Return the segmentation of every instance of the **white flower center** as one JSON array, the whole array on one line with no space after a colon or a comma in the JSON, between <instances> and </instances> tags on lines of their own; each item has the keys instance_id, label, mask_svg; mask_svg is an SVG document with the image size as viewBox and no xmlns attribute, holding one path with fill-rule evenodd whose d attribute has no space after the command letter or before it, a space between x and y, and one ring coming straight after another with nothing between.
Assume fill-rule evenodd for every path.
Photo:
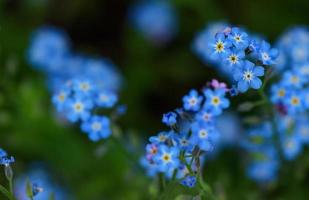
<instances>
[{"instance_id":1,"label":"white flower center","mask_svg":"<svg viewBox=\"0 0 309 200\"><path fill-rule=\"evenodd\" d=\"M225 43L224 43L220 40L216 42L218 43L215 44L215 49L216 53L220 53L225 51Z\"/></svg>"},{"instance_id":2,"label":"white flower center","mask_svg":"<svg viewBox=\"0 0 309 200\"><path fill-rule=\"evenodd\" d=\"M212 98L212 104L216 106L220 104L220 98L216 96L215 96L213 97Z\"/></svg>"},{"instance_id":3,"label":"white flower center","mask_svg":"<svg viewBox=\"0 0 309 200\"><path fill-rule=\"evenodd\" d=\"M80 102L78 102L73 105L75 112L82 112L84 108L84 105Z\"/></svg>"},{"instance_id":4,"label":"white flower center","mask_svg":"<svg viewBox=\"0 0 309 200\"><path fill-rule=\"evenodd\" d=\"M202 128L199 132L199 134L200 138L204 138L208 137L208 133L207 130L203 129Z\"/></svg>"},{"instance_id":5,"label":"white flower center","mask_svg":"<svg viewBox=\"0 0 309 200\"><path fill-rule=\"evenodd\" d=\"M79 85L81 90L85 92L89 91L90 87L89 83L85 82L84 82Z\"/></svg>"},{"instance_id":6,"label":"white flower center","mask_svg":"<svg viewBox=\"0 0 309 200\"><path fill-rule=\"evenodd\" d=\"M231 54L228 58L228 59L230 62L230 63L234 64L238 63L238 56L234 54Z\"/></svg>"},{"instance_id":7,"label":"white flower center","mask_svg":"<svg viewBox=\"0 0 309 200\"><path fill-rule=\"evenodd\" d=\"M239 35L235 35L234 38L234 40L238 43L242 41L242 37Z\"/></svg>"},{"instance_id":8,"label":"white flower center","mask_svg":"<svg viewBox=\"0 0 309 200\"><path fill-rule=\"evenodd\" d=\"M102 124L98 122L94 122L94 124L93 122L91 126L92 130L96 131L100 131L102 128Z\"/></svg>"},{"instance_id":9,"label":"white flower center","mask_svg":"<svg viewBox=\"0 0 309 200\"><path fill-rule=\"evenodd\" d=\"M162 160L166 163L171 161L171 155L167 153L164 153L162 156Z\"/></svg>"},{"instance_id":10,"label":"white flower center","mask_svg":"<svg viewBox=\"0 0 309 200\"><path fill-rule=\"evenodd\" d=\"M269 53L263 52L260 54L262 55L262 59L266 61L270 59L269 55L267 54Z\"/></svg>"},{"instance_id":11,"label":"white flower center","mask_svg":"<svg viewBox=\"0 0 309 200\"><path fill-rule=\"evenodd\" d=\"M61 102L63 102L64 101L66 97L65 93L61 92L58 96L58 100Z\"/></svg>"},{"instance_id":12,"label":"white flower center","mask_svg":"<svg viewBox=\"0 0 309 200\"><path fill-rule=\"evenodd\" d=\"M252 71L247 71L243 73L243 79L247 81L251 81L253 77L253 75Z\"/></svg>"}]
</instances>

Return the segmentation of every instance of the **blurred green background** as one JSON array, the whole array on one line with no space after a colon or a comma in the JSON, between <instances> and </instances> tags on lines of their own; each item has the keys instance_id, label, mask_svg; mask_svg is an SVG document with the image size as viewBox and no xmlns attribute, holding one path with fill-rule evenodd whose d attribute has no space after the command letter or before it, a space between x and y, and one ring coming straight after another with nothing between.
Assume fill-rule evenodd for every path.
<instances>
[{"instance_id":1,"label":"blurred green background","mask_svg":"<svg viewBox=\"0 0 309 200\"><path fill-rule=\"evenodd\" d=\"M77 200L126 199L149 199L154 190L153 181L145 177L143 172L122 154L120 146L109 141L94 144L88 140L84 134L80 134L80 128L61 123L55 119L55 112L51 104L50 95L46 88L44 75L30 67L25 60L25 52L29 44L29 34L40 25L52 25L62 28L68 32L74 46L74 51L82 52L111 58L123 75L125 83L121 93L121 102L127 104L128 112L120 122L122 128L140 140L135 149L143 148L146 138L165 128L161 123L161 114L181 105L181 98L190 88L199 88L212 78L225 79L206 66L192 53L190 45L196 33L208 23L217 20L225 20L235 25L243 25L253 32L262 33L272 42L290 25L307 24L309 17L309 0L299 0L272 1L266 0L252 1L242 0L171 0L179 15L180 30L176 38L166 46L159 48L151 44L129 26L127 19L127 10L134 1L118 0L0 0L0 145L18 160L14 166L16 175L28 169L28 164L37 161L42 161L50 167L53 177L66 186ZM222 153L216 160L207 164L205 171L206 179L221 199L308 199L309 171L309 158L306 150L300 159L293 163L284 163L278 183L268 188L260 188L245 177L243 164L236 149ZM0 182L4 183L3 175Z\"/></svg>"}]
</instances>

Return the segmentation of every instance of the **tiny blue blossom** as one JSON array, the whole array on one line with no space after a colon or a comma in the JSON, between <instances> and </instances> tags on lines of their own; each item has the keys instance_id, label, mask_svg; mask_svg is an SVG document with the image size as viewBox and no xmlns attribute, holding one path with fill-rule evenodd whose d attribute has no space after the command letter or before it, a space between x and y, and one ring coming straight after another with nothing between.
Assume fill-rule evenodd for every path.
<instances>
[{"instance_id":1,"label":"tiny blue blossom","mask_svg":"<svg viewBox=\"0 0 309 200\"><path fill-rule=\"evenodd\" d=\"M262 41L262 43L260 47L258 55L259 55L259 59L261 60L264 65L271 65L275 64L275 61L277 57L279 54L277 49L271 48L270 44L265 41Z\"/></svg>"},{"instance_id":2,"label":"tiny blue blossom","mask_svg":"<svg viewBox=\"0 0 309 200\"><path fill-rule=\"evenodd\" d=\"M225 97L226 93L225 89L219 88L214 90L208 89L204 90L204 94L206 98L206 101L204 105L205 108L209 108L213 113L214 115L218 115L222 113L222 110L228 108L230 104L229 100Z\"/></svg>"},{"instance_id":3,"label":"tiny blue blossom","mask_svg":"<svg viewBox=\"0 0 309 200\"><path fill-rule=\"evenodd\" d=\"M107 91L102 91L98 92L95 98L95 103L100 107L106 108L110 108L114 106L117 102L118 101L118 97L116 93L115 92Z\"/></svg>"},{"instance_id":4,"label":"tiny blue blossom","mask_svg":"<svg viewBox=\"0 0 309 200\"><path fill-rule=\"evenodd\" d=\"M163 114L162 122L168 126L172 126L176 124L177 122L177 114L174 112L169 112L165 114Z\"/></svg>"},{"instance_id":5,"label":"tiny blue blossom","mask_svg":"<svg viewBox=\"0 0 309 200\"><path fill-rule=\"evenodd\" d=\"M234 75L234 79L238 82L237 87L240 92L246 92L249 88L258 89L262 86L262 81L257 77L260 77L264 75L264 68L260 66L254 66L254 64L248 61L245 61L244 65L240 68L236 69Z\"/></svg>"},{"instance_id":6,"label":"tiny blue blossom","mask_svg":"<svg viewBox=\"0 0 309 200\"><path fill-rule=\"evenodd\" d=\"M224 33L217 33L213 41L211 42L210 43L210 47L212 47L212 51L211 56L213 59L217 59L224 58L226 56L227 52L228 49L231 45L230 41L226 40Z\"/></svg>"},{"instance_id":7,"label":"tiny blue blossom","mask_svg":"<svg viewBox=\"0 0 309 200\"><path fill-rule=\"evenodd\" d=\"M163 144L158 147L158 152L154 157L154 161L157 163L159 171L164 172L169 170L170 169L175 169L179 166L180 162L178 157L179 155L179 149L175 147L169 147L166 145Z\"/></svg>"},{"instance_id":8,"label":"tiny blue blossom","mask_svg":"<svg viewBox=\"0 0 309 200\"><path fill-rule=\"evenodd\" d=\"M81 128L84 132L88 134L89 139L90 139L93 141L99 141L100 139L104 139L108 138L111 134L110 124L110 120L107 117L103 116L92 116L92 117L82 123Z\"/></svg>"},{"instance_id":9,"label":"tiny blue blossom","mask_svg":"<svg viewBox=\"0 0 309 200\"><path fill-rule=\"evenodd\" d=\"M198 111L200 108L201 103L203 99L203 97L201 96L199 96L198 92L195 90L191 90L188 95L184 96L183 99L183 106L185 110L190 111Z\"/></svg>"},{"instance_id":10,"label":"tiny blue blossom","mask_svg":"<svg viewBox=\"0 0 309 200\"><path fill-rule=\"evenodd\" d=\"M228 36L229 41L238 49L243 49L247 48L249 42L248 39L248 35L247 33L242 31L238 28L234 27L235 28L232 28L231 32Z\"/></svg>"},{"instance_id":11,"label":"tiny blue blossom","mask_svg":"<svg viewBox=\"0 0 309 200\"><path fill-rule=\"evenodd\" d=\"M79 119L86 120L90 117L90 109L92 109L93 105L92 101L86 98L76 97L72 99L69 99L66 103L66 115L69 121L70 120L72 122L77 122Z\"/></svg>"}]
</instances>

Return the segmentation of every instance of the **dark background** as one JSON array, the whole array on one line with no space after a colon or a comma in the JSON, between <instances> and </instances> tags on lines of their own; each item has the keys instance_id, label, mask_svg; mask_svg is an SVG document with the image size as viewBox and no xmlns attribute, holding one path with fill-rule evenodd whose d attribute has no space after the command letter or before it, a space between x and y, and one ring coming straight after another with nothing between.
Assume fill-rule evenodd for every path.
<instances>
[{"instance_id":1,"label":"dark background","mask_svg":"<svg viewBox=\"0 0 309 200\"><path fill-rule=\"evenodd\" d=\"M144 173L126 159L117 146L108 141L97 144L90 143L84 134L80 134L79 128L58 122L55 118L55 113L50 102L50 95L46 88L44 75L30 67L25 60L25 53L29 44L29 34L41 25L53 25L67 31L72 41L74 51L111 58L123 75L125 83L121 93L121 102L127 104L128 112L120 122L122 128L141 141L163 129L161 122L162 114L181 105L181 98L190 88L198 88L213 78L224 79L212 69L204 65L191 51L191 43L196 33L211 21L224 20L235 25L245 26L250 31L263 34L272 42L287 28L291 25L308 23L309 15L309 0L294 0L276 1L262 0L258 1L236 0L232 1L226 0L171 0L177 11L179 18L179 31L175 39L163 47L158 47L146 40L129 26L126 13L133 1L117 0L0 0L0 146L16 157L17 162L14 166L16 174L26 171L30 163L41 160L49 167L53 177L66 186L80 200L113 199L148 199L150 194L154 193L152 180L144 177ZM261 188L246 178L244 172L244 167L236 149L225 152L206 166L205 175L217 194L224 199L306 199L307 189L309 182L308 171L309 161L304 152L302 157L293 163L284 163L279 182L267 188ZM233 105L238 104L241 99L233 100ZM255 95L248 93L249 98Z\"/></svg>"}]
</instances>

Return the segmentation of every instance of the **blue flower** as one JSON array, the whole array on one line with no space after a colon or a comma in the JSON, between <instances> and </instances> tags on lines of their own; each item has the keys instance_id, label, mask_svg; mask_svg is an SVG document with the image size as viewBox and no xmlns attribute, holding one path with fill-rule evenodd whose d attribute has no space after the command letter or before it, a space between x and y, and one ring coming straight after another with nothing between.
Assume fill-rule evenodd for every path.
<instances>
[{"instance_id":1,"label":"blue flower","mask_svg":"<svg viewBox=\"0 0 309 200\"><path fill-rule=\"evenodd\" d=\"M178 30L178 20L176 12L172 5L166 1L151 1L139 3L133 6L129 11L130 16L130 20L134 28L142 34L146 38L154 42L155 43L160 44L165 43L172 39L176 34Z\"/></svg>"},{"instance_id":2,"label":"blue flower","mask_svg":"<svg viewBox=\"0 0 309 200\"><path fill-rule=\"evenodd\" d=\"M265 184L269 183L273 181L277 178L278 168L276 164L277 163L271 162L253 162L255 163L251 163L247 168L247 175L252 179L256 181L261 184Z\"/></svg>"},{"instance_id":3,"label":"blue flower","mask_svg":"<svg viewBox=\"0 0 309 200\"><path fill-rule=\"evenodd\" d=\"M258 126L247 130L246 136L241 142L241 146L247 150L250 151L259 149L264 148L270 144L271 144L272 135L273 135L272 129L270 124L269 123L265 123L263 124Z\"/></svg>"},{"instance_id":4,"label":"blue flower","mask_svg":"<svg viewBox=\"0 0 309 200\"><path fill-rule=\"evenodd\" d=\"M158 172L158 168L156 163L152 161L150 161L144 157L143 156L140 160L140 165L141 163L142 167L146 169L146 172L149 177L154 177Z\"/></svg>"},{"instance_id":5,"label":"blue flower","mask_svg":"<svg viewBox=\"0 0 309 200\"><path fill-rule=\"evenodd\" d=\"M58 182L55 182L55 180L47 170L39 164L32 164L31 166L30 164L31 170L32 171L28 171L24 174L18 176L14 181L14 195L15 193L17 199L20 200L29 200L25 191L27 180L30 180L32 184L33 194L34 196L35 194L35 200L45 200L50 199L50 194L53 193L55 197L55 199L60 200L65 200L72 199L72 196L66 191L66 187L62 185Z\"/></svg>"},{"instance_id":6,"label":"blue flower","mask_svg":"<svg viewBox=\"0 0 309 200\"><path fill-rule=\"evenodd\" d=\"M197 180L195 176L186 176L182 181L181 179L181 184L190 188L193 188L195 185Z\"/></svg>"},{"instance_id":7,"label":"blue flower","mask_svg":"<svg viewBox=\"0 0 309 200\"><path fill-rule=\"evenodd\" d=\"M90 97L94 94L95 90L94 84L89 80L85 79L74 79L72 82L73 85L72 86L74 92L80 95L84 95L86 97Z\"/></svg>"},{"instance_id":8,"label":"blue flower","mask_svg":"<svg viewBox=\"0 0 309 200\"><path fill-rule=\"evenodd\" d=\"M287 136L284 136L281 142L281 144L284 156L287 160L293 160L301 153L302 149L302 144L300 138L296 135L289 135L291 136L285 135Z\"/></svg>"},{"instance_id":9,"label":"blue flower","mask_svg":"<svg viewBox=\"0 0 309 200\"><path fill-rule=\"evenodd\" d=\"M229 41L238 49L243 49L247 48L249 43L248 38L248 34L242 31L238 28L234 27L235 28L232 28L231 32L228 36Z\"/></svg>"},{"instance_id":10,"label":"blue flower","mask_svg":"<svg viewBox=\"0 0 309 200\"><path fill-rule=\"evenodd\" d=\"M117 102L118 101L118 97L116 93L114 92L109 91L105 90L106 91L101 91L96 94L95 99L95 103L99 106L105 108L110 108L114 106Z\"/></svg>"},{"instance_id":11,"label":"blue flower","mask_svg":"<svg viewBox=\"0 0 309 200\"><path fill-rule=\"evenodd\" d=\"M166 145L163 144L158 147L158 153L154 156L154 160L158 166L158 170L162 172L165 172L170 170L171 169L175 169L179 166L180 162L178 156L179 158L179 149L175 147L169 147Z\"/></svg>"},{"instance_id":12,"label":"blue flower","mask_svg":"<svg viewBox=\"0 0 309 200\"><path fill-rule=\"evenodd\" d=\"M172 126L176 124L177 122L177 114L174 112L169 112L165 114L163 114L162 122L168 126Z\"/></svg>"},{"instance_id":13,"label":"blue flower","mask_svg":"<svg viewBox=\"0 0 309 200\"><path fill-rule=\"evenodd\" d=\"M194 123L192 126L192 131L191 142L196 145L202 150L207 151L212 151L214 147L213 144L213 143L219 135L218 134L214 127L209 126L205 126L205 124L198 123Z\"/></svg>"},{"instance_id":14,"label":"blue flower","mask_svg":"<svg viewBox=\"0 0 309 200\"><path fill-rule=\"evenodd\" d=\"M309 120L308 116L304 115L301 115L301 116L297 118L297 122L295 126L295 134L298 135L299 139L305 144L309 144Z\"/></svg>"},{"instance_id":15,"label":"blue flower","mask_svg":"<svg viewBox=\"0 0 309 200\"><path fill-rule=\"evenodd\" d=\"M271 90L271 99L272 103L276 104L284 102L284 100L286 97L288 93L287 87L285 87L285 85L278 83L280 84L276 84L272 85Z\"/></svg>"},{"instance_id":16,"label":"blue flower","mask_svg":"<svg viewBox=\"0 0 309 200\"><path fill-rule=\"evenodd\" d=\"M56 28L52 27L41 27L32 34L30 47L29 48L27 54L29 62L35 67L48 72L53 71L55 64L61 60L67 55L69 54L70 48L67 36L64 32Z\"/></svg>"},{"instance_id":17,"label":"blue flower","mask_svg":"<svg viewBox=\"0 0 309 200\"><path fill-rule=\"evenodd\" d=\"M230 104L229 100L226 98L225 97L226 92L225 89L219 88L214 90L208 89L204 90L204 94L206 98L206 101L204 105L205 108L209 108L213 113L214 115L218 115L222 113L222 110L228 108Z\"/></svg>"},{"instance_id":18,"label":"blue flower","mask_svg":"<svg viewBox=\"0 0 309 200\"><path fill-rule=\"evenodd\" d=\"M213 41L210 42L210 47L212 48L211 57L214 59L220 59L225 57L228 49L231 45L230 41L226 40L224 33L217 33Z\"/></svg>"},{"instance_id":19,"label":"blue flower","mask_svg":"<svg viewBox=\"0 0 309 200\"><path fill-rule=\"evenodd\" d=\"M305 111L304 106L304 102L303 93L298 92L294 91L293 91L289 93L285 99L284 103L285 103L288 113L292 115L300 113Z\"/></svg>"},{"instance_id":20,"label":"blue flower","mask_svg":"<svg viewBox=\"0 0 309 200\"><path fill-rule=\"evenodd\" d=\"M224 64L229 67L227 68L231 71L232 71L236 68L242 65L243 64L243 60L245 57L245 52L242 50L238 51L234 49L235 50L227 50L226 57L224 59Z\"/></svg>"},{"instance_id":21,"label":"blue flower","mask_svg":"<svg viewBox=\"0 0 309 200\"><path fill-rule=\"evenodd\" d=\"M254 66L254 64L248 61L245 61L244 65L241 67L236 69L234 73L234 78L238 83L237 87L240 92L246 92L250 87L254 89L259 89L262 85L262 81L257 77L260 77L264 75L264 68L260 66Z\"/></svg>"},{"instance_id":22,"label":"blue flower","mask_svg":"<svg viewBox=\"0 0 309 200\"><path fill-rule=\"evenodd\" d=\"M273 48L273 50L270 45L270 44L264 41L262 41L259 51L258 55L260 60L261 60L264 65L271 65L275 64L275 61L279 54L278 50Z\"/></svg>"},{"instance_id":23,"label":"blue flower","mask_svg":"<svg viewBox=\"0 0 309 200\"><path fill-rule=\"evenodd\" d=\"M10 165L10 164L15 162L15 161L14 157L10 156L12 157L8 156L8 154L4 150L0 148L0 165L4 165L6 166Z\"/></svg>"},{"instance_id":24,"label":"blue flower","mask_svg":"<svg viewBox=\"0 0 309 200\"><path fill-rule=\"evenodd\" d=\"M195 119L200 122L202 122L206 124L209 124L210 125L214 123L215 114L214 113L214 109L204 108L202 110L198 112L195 116Z\"/></svg>"},{"instance_id":25,"label":"blue flower","mask_svg":"<svg viewBox=\"0 0 309 200\"><path fill-rule=\"evenodd\" d=\"M302 88L302 85L303 87L305 81L304 77L302 77L300 73L295 70L293 71L286 71L283 75L282 79L283 81L281 82L287 86L289 86L295 88Z\"/></svg>"},{"instance_id":26,"label":"blue flower","mask_svg":"<svg viewBox=\"0 0 309 200\"><path fill-rule=\"evenodd\" d=\"M183 99L183 106L185 110L190 111L198 111L200 108L201 103L203 99L203 97L198 95L198 92L195 90L191 90L188 95L184 96Z\"/></svg>"},{"instance_id":27,"label":"blue flower","mask_svg":"<svg viewBox=\"0 0 309 200\"><path fill-rule=\"evenodd\" d=\"M192 152L192 151L194 147L194 146L187 133L181 133L179 134L174 134L173 136L173 140L175 140L176 144L176 146L182 150L189 151L187 152Z\"/></svg>"},{"instance_id":28,"label":"blue flower","mask_svg":"<svg viewBox=\"0 0 309 200\"><path fill-rule=\"evenodd\" d=\"M111 134L110 124L110 120L107 117L103 116L93 116L88 119L88 120L83 122L81 126L81 128L84 132L88 134L89 139L90 139L93 141L99 141L100 139L104 139L108 138Z\"/></svg>"},{"instance_id":29,"label":"blue flower","mask_svg":"<svg viewBox=\"0 0 309 200\"><path fill-rule=\"evenodd\" d=\"M90 117L90 111L93 107L93 105L92 101L87 98L83 98L77 96L72 99L69 99L66 103L66 115L68 119L72 122L77 122L79 119L86 120Z\"/></svg>"},{"instance_id":30,"label":"blue flower","mask_svg":"<svg viewBox=\"0 0 309 200\"><path fill-rule=\"evenodd\" d=\"M65 106L68 99L70 97L71 91L65 87L63 87L63 88L55 93L52 98L52 101L58 112L60 112L64 111Z\"/></svg>"},{"instance_id":31,"label":"blue flower","mask_svg":"<svg viewBox=\"0 0 309 200\"><path fill-rule=\"evenodd\" d=\"M171 133L169 132L160 132L157 136L153 136L149 138L149 141L152 143L157 144L161 144L165 143L169 138L170 140L170 137Z\"/></svg>"}]
</instances>

